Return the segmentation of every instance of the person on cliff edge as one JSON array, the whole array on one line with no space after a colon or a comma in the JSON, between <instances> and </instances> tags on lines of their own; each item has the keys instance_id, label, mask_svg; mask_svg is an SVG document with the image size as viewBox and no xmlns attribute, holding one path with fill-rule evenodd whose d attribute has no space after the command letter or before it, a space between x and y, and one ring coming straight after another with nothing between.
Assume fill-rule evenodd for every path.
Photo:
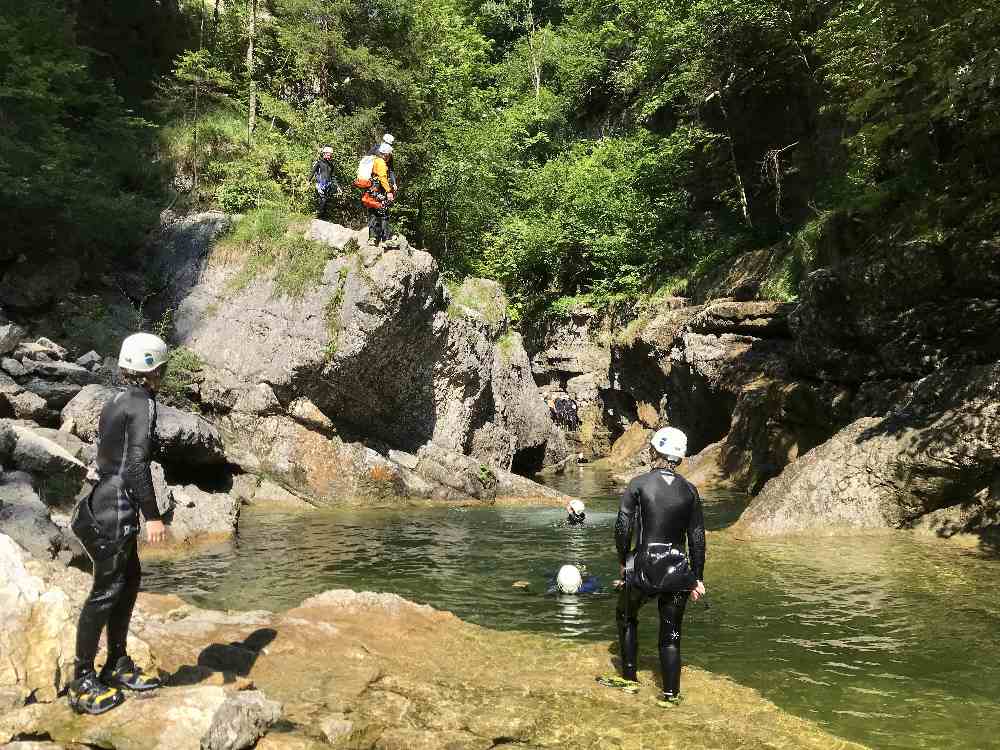
<instances>
[{"instance_id":1,"label":"person on cliff edge","mask_svg":"<svg viewBox=\"0 0 1000 750\"><path fill-rule=\"evenodd\" d=\"M336 197L341 195L342 191L334 173L333 148L325 145L321 151L320 156L312 165L309 179L314 182L317 195L317 218L323 220L326 216L326 210L331 200Z\"/></svg>"},{"instance_id":2,"label":"person on cliff edge","mask_svg":"<svg viewBox=\"0 0 1000 750\"><path fill-rule=\"evenodd\" d=\"M70 706L78 713L101 714L123 703L123 688L144 692L160 687L159 679L143 674L126 652L128 631L140 584L141 571L137 549L140 511L145 520L147 541L154 544L163 541L166 530L158 509L150 468L157 413L155 397L165 371L168 349L165 342L153 334L139 333L125 338L120 351L119 368L127 387L104 405L98 424L97 485L74 509L71 526L93 562L93 586L80 614L77 633L74 678L67 687ZM107 659L99 675L94 666L101 633L107 631Z\"/></svg>"},{"instance_id":3,"label":"person on cliff edge","mask_svg":"<svg viewBox=\"0 0 1000 750\"><path fill-rule=\"evenodd\" d=\"M623 581L616 607L616 615L622 675L597 678L603 684L630 692L638 691L637 662L637 618L639 609L650 599L657 598L659 613L659 653L663 685L659 706L670 707L680 700L681 653L680 648L682 621L688 599L697 600L706 594L703 577L706 554L706 542L702 504L697 488L675 471L686 455L687 443L685 433L670 427L655 432L650 443L652 470L633 479L622 495L615 528L615 539ZM684 554L685 540L690 559Z\"/></svg>"}]
</instances>

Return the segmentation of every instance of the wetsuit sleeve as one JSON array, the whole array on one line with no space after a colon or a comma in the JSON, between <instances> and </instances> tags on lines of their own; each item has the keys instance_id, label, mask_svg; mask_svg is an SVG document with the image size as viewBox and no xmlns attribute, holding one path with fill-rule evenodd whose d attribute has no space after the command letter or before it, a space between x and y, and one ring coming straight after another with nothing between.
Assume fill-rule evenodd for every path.
<instances>
[{"instance_id":1,"label":"wetsuit sleeve","mask_svg":"<svg viewBox=\"0 0 1000 750\"><path fill-rule=\"evenodd\" d=\"M620 563L624 564L631 546L638 492L634 480L626 489L622 496L615 526L615 536L616 546Z\"/></svg>"},{"instance_id":2,"label":"wetsuit sleeve","mask_svg":"<svg viewBox=\"0 0 1000 750\"><path fill-rule=\"evenodd\" d=\"M137 401L130 410L126 424L127 447L122 475L129 497L138 504L146 520L159 520L160 516L151 474L150 464L152 456L156 415L155 403L151 398L143 401Z\"/></svg>"},{"instance_id":3,"label":"wetsuit sleeve","mask_svg":"<svg viewBox=\"0 0 1000 750\"><path fill-rule=\"evenodd\" d=\"M687 533L688 547L692 570L698 580L703 580L706 557L706 537L702 502L697 490L692 487L694 495L694 501L689 519Z\"/></svg>"},{"instance_id":4,"label":"wetsuit sleeve","mask_svg":"<svg viewBox=\"0 0 1000 750\"><path fill-rule=\"evenodd\" d=\"M312 165L308 180L312 181L316 178L319 166L319 162L315 161Z\"/></svg>"}]
</instances>

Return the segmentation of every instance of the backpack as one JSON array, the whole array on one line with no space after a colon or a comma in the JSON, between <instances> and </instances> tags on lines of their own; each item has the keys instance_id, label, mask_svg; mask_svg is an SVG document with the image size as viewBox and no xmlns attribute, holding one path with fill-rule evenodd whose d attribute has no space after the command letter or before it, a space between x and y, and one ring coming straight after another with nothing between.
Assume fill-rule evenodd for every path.
<instances>
[{"instance_id":1,"label":"backpack","mask_svg":"<svg viewBox=\"0 0 1000 750\"><path fill-rule=\"evenodd\" d=\"M366 189L372 186L372 173L375 155L366 155L360 161L357 171L357 175L352 184L361 189Z\"/></svg>"}]
</instances>

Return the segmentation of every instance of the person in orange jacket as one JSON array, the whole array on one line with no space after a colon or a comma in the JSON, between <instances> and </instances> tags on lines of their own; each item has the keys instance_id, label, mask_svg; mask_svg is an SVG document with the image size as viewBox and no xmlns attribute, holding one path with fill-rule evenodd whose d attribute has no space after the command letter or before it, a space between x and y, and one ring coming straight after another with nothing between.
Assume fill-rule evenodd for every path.
<instances>
[{"instance_id":1,"label":"person in orange jacket","mask_svg":"<svg viewBox=\"0 0 1000 750\"><path fill-rule=\"evenodd\" d=\"M379 244L390 239L391 233L388 218L388 210L395 197L394 187L390 180L390 173L393 149L388 143L382 143L379 147L373 164L371 186L362 197L362 202L368 210L369 244Z\"/></svg>"}]
</instances>

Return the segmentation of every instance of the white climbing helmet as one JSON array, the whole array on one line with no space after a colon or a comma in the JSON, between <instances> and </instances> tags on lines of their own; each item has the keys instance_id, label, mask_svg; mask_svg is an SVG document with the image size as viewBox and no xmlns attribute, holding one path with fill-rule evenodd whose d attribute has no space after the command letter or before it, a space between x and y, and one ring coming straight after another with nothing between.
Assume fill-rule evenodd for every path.
<instances>
[{"instance_id":1,"label":"white climbing helmet","mask_svg":"<svg viewBox=\"0 0 1000 750\"><path fill-rule=\"evenodd\" d=\"M382 137L382 142L390 146L394 144L395 139L393 135L387 133Z\"/></svg>"},{"instance_id":2,"label":"white climbing helmet","mask_svg":"<svg viewBox=\"0 0 1000 750\"><path fill-rule=\"evenodd\" d=\"M556 587L558 591L568 594L574 594L578 592L582 585L582 577L578 568L573 565L563 565L558 572L556 580Z\"/></svg>"},{"instance_id":3,"label":"white climbing helmet","mask_svg":"<svg viewBox=\"0 0 1000 750\"><path fill-rule=\"evenodd\" d=\"M147 333L138 333L129 336L123 341L118 362L120 368L142 373L153 371L165 364L168 357L168 346L160 337Z\"/></svg>"},{"instance_id":4,"label":"white climbing helmet","mask_svg":"<svg viewBox=\"0 0 1000 750\"><path fill-rule=\"evenodd\" d=\"M378 149L378 153L381 155L388 155L393 153L393 147L387 143L381 143Z\"/></svg>"},{"instance_id":5,"label":"white climbing helmet","mask_svg":"<svg viewBox=\"0 0 1000 750\"><path fill-rule=\"evenodd\" d=\"M332 147L328 146L326 146L322 148L321 153L325 155L328 154L332 155L334 151Z\"/></svg>"},{"instance_id":6,"label":"white climbing helmet","mask_svg":"<svg viewBox=\"0 0 1000 750\"><path fill-rule=\"evenodd\" d=\"M686 457L687 445L687 439L685 433L676 428L670 427L666 427L655 432L650 441L651 446L660 454L674 460L681 460Z\"/></svg>"},{"instance_id":7,"label":"white climbing helmet","mask_svg":"<svg viewBox=\"0 0 1000 750\"><path fill-rule=\"evenodd\" d=\"M569 508L572 513L578 516L585 514L585 504L581 500L577 499L573 499L569 504Z\"/></svg>"}]
</instances>

